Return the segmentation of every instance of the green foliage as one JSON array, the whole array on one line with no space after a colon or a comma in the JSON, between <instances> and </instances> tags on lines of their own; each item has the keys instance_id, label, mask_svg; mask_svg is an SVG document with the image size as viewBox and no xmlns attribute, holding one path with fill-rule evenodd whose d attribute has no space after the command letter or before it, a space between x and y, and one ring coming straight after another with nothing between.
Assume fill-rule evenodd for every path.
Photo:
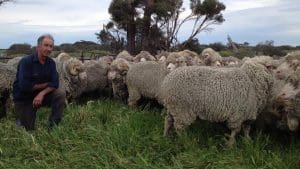
<instances>
[{"instance_id":1,"label":"green foliage","mask_svg":"<svg viewBox=\"0 0 300 169\"><path fill-rule=\"evenodd\" d=\"M267 133L255 132L250 136L254 139L250 140L243 138L240 134L237 138L237 143L234 147L230 149L225 146L224 132L229 132L223 124L214 124L203 121L197 121L179 135L175 135L169 139L162 136L163 130L163 113L157 110L141 110L130 108L124 105L108 100L102 100L100 101L91 101L83 105L78 105L72 104L67 107L62 123L49 132L47 129L47 116L50 109L43 109L38 111L36 130L30 133L21 128L16 127L13 117L4 118L0 120L0 168L26 168L30 169L39 168L70 168L74 169L78 168L110 168L147 169L151 168L155 169L159 168L163 169L200 168L222 168L226 169L237 168L245 169L260 168L279 168L292 169L300 167L300 151L299 153L300 141L294 138L294 141L289 143L277 141L282 135L270 135Z\"/></svg>"},{"instance_id":2,"label":"green foliage","mask_svg":"<svg viewBox=\"0 0 300 169\"><path fill-rule=\"evenodd\" d=\"M23 43L25 44L14 44L9 47L6 52L8 56L10 56L16 54L31 54L32 52L31 45L29 44Z\"/></svg>"},{"instance_id":3,"label":"green foliage","mask_svg":"<svg viewBox=\"0 0 300 169\"><path fill-rule=\"evenodd\" d=\"M64 43L60 45L60 49L61 51L69 53L77 51L76 50L76 49L72 44L68 43Z\"/></svg>"},{"instance_id":4,"label":"green foliage","mask_svg":"<svg viewBox=\"0 0 300 169\"><path fill-rule=\"evenodd\" d=\"M282 50L281 49L274 46L274 41L270 40L270 41L268 40L264 42L262 42L260 43L255 46L255 50L256 52L264 55L275 56L283 56L287 54L287 53Z\"/></svg>"},{"instance_id":5,"label":"green foliage","mask_svg":"<svg viewBox=\"0 0 300 169\"><path fill-rule=\"evenodd\" d=\"M234 55L236 54L231 50L222 50L224 51L219 51L219 54L223 57L235 56Z\"/></svg>"}]
</instances>

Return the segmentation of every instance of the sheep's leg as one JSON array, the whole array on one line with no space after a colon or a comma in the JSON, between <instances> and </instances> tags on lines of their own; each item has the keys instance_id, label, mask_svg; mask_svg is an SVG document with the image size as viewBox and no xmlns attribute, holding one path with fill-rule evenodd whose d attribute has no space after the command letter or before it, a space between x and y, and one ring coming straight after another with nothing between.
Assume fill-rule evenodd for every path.
<instances>
[{"instance_id":1,"label":"sheep's leg","mask_svg":"<svg viewBox=\"0 0 300 169\"><path fill-rule=\"evenodd\" d=\"M165 118L164 127L164 135L165 137L170 135L171 130L174 128L174 120L172 115L168 113L167 114Z\"/></svg>"},{"instance_id":2,"label":"sheep's leg","mask_svg":"<svg viewBox=\"0 0 300 169\"><path fill-rule=\"evenodd\" d=\"M250 124L246 123L247 124L243 124L243 128L244 134L247 139L251 139L249 134L250 134L251 127Z\"/></svg>"},{"instance_id":3,"label":"sheep's leg","mask_svg":"<svg viewBox=\"0 0 300 169\"><path fill-rule=\"evenodd\" d=\"M141 98L141 94L136 90L128 87L128 95L129 93L128 100L128 105L131 106L136 106L138 100Z\"/></svg>"},{"instance_id":4,"label":"sheep's leg","mask_svg":"<svg viewBox=\"0 0 300 169\"><path fill-rule=\"evenodd\" d=\"M240 128L233 128L235 129L231 129L231 134L229 136L227 143L228 146L231 147L235 144L236 140L235 138L236 134L240 131Z\"/></svg>"}]
</instances>

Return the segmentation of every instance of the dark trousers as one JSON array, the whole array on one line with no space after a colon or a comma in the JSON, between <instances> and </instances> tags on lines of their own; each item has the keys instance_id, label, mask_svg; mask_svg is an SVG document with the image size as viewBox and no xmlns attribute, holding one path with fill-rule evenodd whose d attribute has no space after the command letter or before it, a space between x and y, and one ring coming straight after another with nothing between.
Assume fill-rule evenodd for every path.
<instances>
[{"instance_id":1,"label":"dark trousers","mask_svg":"<svg viewBox=\"0 0 300 169\"><path fill-rule=\"evenodd\" d=\"M64 91L57 89L44 96L44 99L42 105L43 106L51 107L51 113L48 120L49 122L50 127L54 125L56 125L61 121L63 114L64 109L65 107L65 103L66 95ZM21 125L24 126L27 131L30 130L34 130L37 110L36 108L33 108L33 100L29 99L31 100L21 101L14 101L15 105L15 110L19 120L20 120Z\"/></svg>"}]
</instances>

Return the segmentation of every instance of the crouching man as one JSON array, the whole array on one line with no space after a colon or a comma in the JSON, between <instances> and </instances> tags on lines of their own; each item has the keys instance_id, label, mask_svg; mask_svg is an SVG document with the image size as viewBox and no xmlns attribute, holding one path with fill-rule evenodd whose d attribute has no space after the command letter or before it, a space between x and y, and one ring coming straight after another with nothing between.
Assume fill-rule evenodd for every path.
<instances>
[{"instance_id":1,"label":"crouching man","mask_svg":"<svg viewBox=\"0 0 300 169\"><path fill-rule=\"evenodd\" d=\"M35 126L36 115L37 109L43 106L50 106L52 110L48 120L50 129L53 125L57 125L61 121L63 113L65 106L65 92L58 89L59 83L59 78L58 73L56 69L56 65L53 59L49 57L53 49L54 45L54 39L50 34L46 34L39 37L37 41L37 51L33 54L23 57L19 63L17 70L16 79L13 85L13 96L17 118L17 123L22 126L24 126L27 131L34 130Z\"/></svg>"}]
</instances>

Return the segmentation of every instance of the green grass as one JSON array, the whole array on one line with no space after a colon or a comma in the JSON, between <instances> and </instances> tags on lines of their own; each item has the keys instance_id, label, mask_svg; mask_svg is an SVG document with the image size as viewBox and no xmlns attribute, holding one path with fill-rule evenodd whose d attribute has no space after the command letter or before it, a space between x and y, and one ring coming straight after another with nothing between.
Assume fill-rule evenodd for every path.
<instances>
[{"instance_id":1,"label":"green grass","mask_svg":"<svg viewBox=\"0 0 300 169\"><path fill-rule=\"evenodd\" d=\"M175 135L170 138L163 137L163 112L156 109L151 111L147 106L145 111L132 108L122 104L108 100L99 100L80 105L71 104L66 108L62 123L50 132L47 129L47 118L49 109L43 109L39 110L36 124L36 131L28 133L24 129L16 127L13 117L10 115L6 118L0 120L0 168L26 168L30 169L39 168L60 169L75 168L93 168L152 169L214 168L243 169L273 169L300 168L300 142L296 139L289 143L279 141L280 135L257 132L252 133L252 140L248 140L239 135L237 138L237 143L232 149L225 147L224 132L229 132L222 124L213 124L202 121L198 121L179 135Z\"/></svg>"}]
</instances>

